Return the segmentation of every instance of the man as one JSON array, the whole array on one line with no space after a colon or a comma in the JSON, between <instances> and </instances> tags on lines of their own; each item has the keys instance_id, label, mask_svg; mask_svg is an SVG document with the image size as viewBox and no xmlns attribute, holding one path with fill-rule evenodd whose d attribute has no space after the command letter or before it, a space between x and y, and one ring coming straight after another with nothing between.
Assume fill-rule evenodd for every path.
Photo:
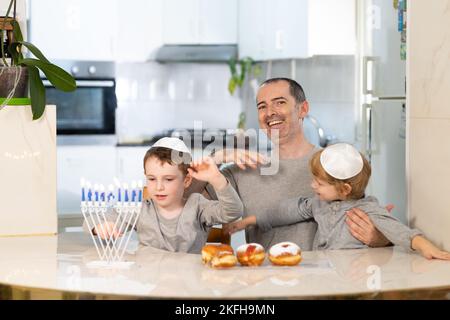
<instances>
[{"instance_id":1,"label":"man","mask_svg":"<svg viewBox=\"0 0 450 320\"><path fill-rule=\"evenodd\" d=\"M318 150L306 140L303 130L303 120L309 112L309 106L302 88L297 82L286 78L274 78L265 81L260 87L257 96L257 105L259 125L261 129L266 129L268 136L277 147L279 158L279 165L278 172L274 175L262 175L256 164L263 164L262 156L254 152L242 150L231 150L227 149L218 151L214 154L215 163L223 163L234 162L234 165L225 167L222 171L238 193L244 205L244 217L251 214L257 216L259 212L277 207L281 200L300 196L305 197L314 196L310 184L312 178L309 168L309 160L313 153ZM267 248L281 241L290 241L296 243L304 250L311 250L317 227L316 223L313 220L276 228L264 233L257 228L246 230L246 242L257 242ZM369 246L383 246L388 244L387 239L378 231L365 213L358 209L354 209L347 215L347 223L353 236ZM216 198L214 191L208 184L206 188L211 198ZM249 167L253 170L244 170ZM275 134L278 139L273 139Z\"/></svg>"}]
</instances>

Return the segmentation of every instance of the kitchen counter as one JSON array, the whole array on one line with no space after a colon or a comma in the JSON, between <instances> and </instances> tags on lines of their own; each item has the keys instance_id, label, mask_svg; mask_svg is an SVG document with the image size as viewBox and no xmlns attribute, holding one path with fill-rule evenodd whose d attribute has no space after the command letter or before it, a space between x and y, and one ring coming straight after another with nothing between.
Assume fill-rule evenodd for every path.
<instances>
[{"instance_id":1,"label":"kitchen counter","mask_svg":"<svg viewBox=\"0 0 450 320\"><path fill-rule=\"evenodd\" d=\"M388 248L310 252L303 252L303 261L297 267L274 267L266 260L261 267L236 267L223 270L212 269L202 264L200 255L179 253L171 253L151 248L137 249L137 241L131 242L125 259L133 263L129 267L116 268L96 267L89 263L99 259L89 236L79 232L66 232L57 236L0 238L0 299L54 298L59 299L160 298L205 298L209 299L282 298L306 299L315 298L337 299L346 298L431 298L450 299L450 262L433 260L429 261L416 254L408 254L399 248Z\"/></svg>"}]
</instances>

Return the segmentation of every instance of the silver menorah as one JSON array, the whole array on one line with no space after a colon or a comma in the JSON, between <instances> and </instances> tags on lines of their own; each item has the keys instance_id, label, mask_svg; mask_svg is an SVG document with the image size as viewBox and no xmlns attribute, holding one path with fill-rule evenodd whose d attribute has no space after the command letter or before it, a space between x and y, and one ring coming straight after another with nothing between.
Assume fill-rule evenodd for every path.
<instances>
[{"instance_id":1,"label":"silver menorah","mask_svg":"<svg viewBox=\"0 0 450 320\"><path fill-rule=\"evenodd\" d=\"M82 192L81 211L86 222L88 228L100 261L93 262L93 264L100 266L108 266L124 264L123 258L131 238L134 229L139 218L142 205L142 184L133 183L130 191L125 183L121 189L120 184L117 189L117 198L116 198L110 185L110 193L106 196L103 187L95 185L93 193L90 187L90 183L85 183L82 179ZM87 188L87 198L85 195L85 185ZM139 185L138 189L135 187Z\"/></svg>"}]
</instances>

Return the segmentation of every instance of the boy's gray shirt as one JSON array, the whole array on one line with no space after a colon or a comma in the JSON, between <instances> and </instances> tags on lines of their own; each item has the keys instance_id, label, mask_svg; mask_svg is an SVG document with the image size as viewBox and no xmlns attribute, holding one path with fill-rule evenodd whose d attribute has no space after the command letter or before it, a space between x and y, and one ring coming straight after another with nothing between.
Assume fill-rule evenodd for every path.
<instances>
[{"instance_id":1,"label":"boy's gray shirt","mask_svg":"<svg viewBox=\"0 0 450 320\"><path fill-rule=\"evenodd\" d=\"M414 236L423 234L418 229L411 229L404 225L394 217L388 213L386 209L380 206L376 198L371 196L356 200L334 201L329 202L321 200L316 196L311 198L293 198L282 202L277 211L267 211L257 217L257 224L259 228L266 230L277 226L295 223L313 218L317 222L318 227L313 246L313 250L336 249L343 249L366 248L367 246L352 236L345 221L346 219L346 212L352 208L359 208L367 213L378 230L390 241L394 244L402 247L411 252L411 241Z\"/></svg>"},{"instance_id":2,"label":"boy's gray shirt","mask_svg":"<svg viewBox=\"0 0 450 320\"><path fill-rule=\"evenodd\" d=\"M242 216L243 206L236 192L228 182L225 188L217 192L218 200L208 200L203 195L196 193L191 194L186 201L181 213L177 219L176 230L173 236L168 236L163 233L161 226L168 219L161 219L156 206L152 200L145 200L142 204L140 215L135 227L139 239L140 245L148 246L169 251L177 252L200 253L203 246L205 245L210 227L217 224L232 222ZM118 214L115 210L110 210L107 215L107 221L115 222ZM132 222L124 216L126 222L123 229L131 230ZM90 232L85 220L83 226L85 232Z\"/></svg>"}]
</instances>

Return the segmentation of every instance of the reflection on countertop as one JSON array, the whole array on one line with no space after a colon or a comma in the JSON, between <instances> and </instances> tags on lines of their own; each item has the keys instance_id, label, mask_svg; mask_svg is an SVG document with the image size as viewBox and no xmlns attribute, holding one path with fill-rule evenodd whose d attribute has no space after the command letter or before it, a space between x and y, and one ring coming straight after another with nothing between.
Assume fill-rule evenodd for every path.
<instances>
[{"instance_id":1,"label":"reflection on countertop","mask_svg":"<svg viewBox=\"0 0 450 320\"><path fill-rule=\"evenodd\" d=\"M78 292L91 297L106 297L114 295L124 297L205 298L234 298L238 299L253 298L337 298L349 297L370 298L392 297L393 292L401 292L400 298L407 293L415 298L420 291L424 294L438 291L428 288L438 287L444 298L449 298L450 286L450 262L433 260L429 261L416 254L409 254L398 248L389 248L303 252L303 261L297 267L274 267L267 259L261 267L247 267L237 266L231 269L217 270L204 266L199 255L180 253L172 253L147 247L138 249L137 242L132 243L125 259L133 263L127 267L95 267L91 262L98 260L97 254L88 235L76 232L74 233L63 233L58 236L0 238L0 287L14 287L41 288L65 293L62 297L71 297L70 293Z\"/></svg>"}]
</instances>

